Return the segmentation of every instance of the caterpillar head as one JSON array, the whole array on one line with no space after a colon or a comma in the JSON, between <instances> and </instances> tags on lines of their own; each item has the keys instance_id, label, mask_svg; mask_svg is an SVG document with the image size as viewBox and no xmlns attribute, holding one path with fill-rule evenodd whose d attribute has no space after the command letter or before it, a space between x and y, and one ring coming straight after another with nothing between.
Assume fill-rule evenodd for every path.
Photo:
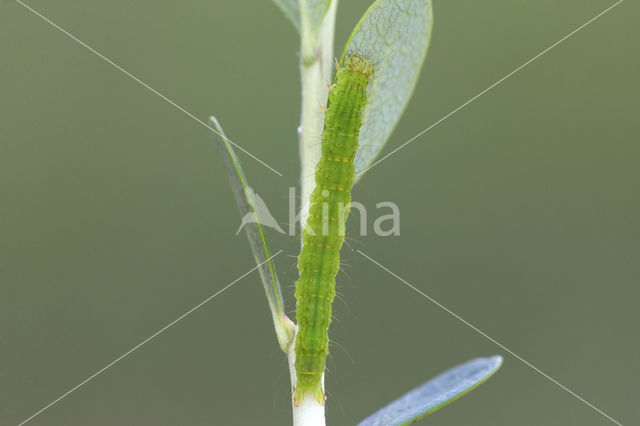
<instances>
[{"instance_id":1,"label":"caterpillar head","mask_svg":"<svg viewBox=\"0 0 640 426\"><path fill-rule=\"evenodd\" d=\"M345 57L344 62L344 66L352 71L357 72L363 74L367 76L371 76L374 71L374 65L372 61L368 59L363 55L357 52L349 52Z\"/></svg>"}]
</instances>

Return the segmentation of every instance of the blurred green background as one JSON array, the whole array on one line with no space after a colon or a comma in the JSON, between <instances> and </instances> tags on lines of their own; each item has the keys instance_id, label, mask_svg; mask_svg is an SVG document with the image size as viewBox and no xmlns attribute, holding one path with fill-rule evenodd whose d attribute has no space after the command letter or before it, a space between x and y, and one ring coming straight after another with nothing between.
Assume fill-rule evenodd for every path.
<instances>
[{"instance_id":1,"label":"blurred green background","mask_svg":"<svg viewBox=\"0 0 640 426\"><path fill-rule=\"evenodd\" d=\"M350 246L362 250L625 425L638 423L640 256L640 193L638 3L627 1L369 172L356 188L353 197L375 211L375 203L390 200L401 206L400 237L354 236ZM12 0L2 2L0 14L0 424L14 426L254 266L245 236L235 236L240 218L209 131L133 81ZM240 155L249 179L279 221L286 222L288 186L297 184L299 171L296 135L300 105L296 31L271 2L221 0L165 1L32 0L27 3L203 120L216 113L230 138L285 174L280 178L245 155ZM336 301L327 384L329 425L352 425L393 398L447 368L477 356L503 354L505 365L487 384L421 422L433 425L604 425L612 423L356 253L344 249L345 272L337 280L344 302ZM277 345L261 284L254 273L31 421L33 425L285 425L291 423L287 364ZM435 26L430 52L415 94L386 151L396 147L613 3L609 1L467 1L435 1ZM270 232L273 250L286 250L276 261L291 310L298 239ZM336 42L338 52L370 0L350 0L340 4Z\"/></svg>"}]
</instances>

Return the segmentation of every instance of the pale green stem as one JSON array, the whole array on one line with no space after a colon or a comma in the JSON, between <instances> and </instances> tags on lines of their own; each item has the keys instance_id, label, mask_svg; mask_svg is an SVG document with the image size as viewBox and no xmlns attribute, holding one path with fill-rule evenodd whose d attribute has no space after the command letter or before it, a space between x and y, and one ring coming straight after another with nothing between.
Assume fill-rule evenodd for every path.
<instances>
[{"instance_id":1,"label":"pale green stem","mask_svg":"<svg viewBox=\"0 0 640 426\"><path fill-rule=\"evenodd\" d=\"M334 61L334 37L335 19L338 0L333 0L316 37L310 29L306 18L302 18L301 43L302 110L301 123L299 130L300 157L301 163L301 230L304 226L308 215L310 195L315 186L315 167L321 156L321 138L325 116L321 107L326 106ZM304 0L300 5L304 9ZM303 12L301 16L306 16Z\"/></svg>"},{"instance_id":2,"label":"pale green stem","mask_svg":"<svg viewBox=\"0 0 640 426\"><path fill-rule=\"evenodd\" d=\"M316 32L311 28L306 9L306 1L300 0L301 22L301 52L300 56L302 89L302 105L301 124L298 131L301 166L301 229L303 229L308 216L310 196L315 186L315 167L321 156L321 138L324 121L324 115L322 107L326 106L334 61L334 38L335 20L338 0L332 0L320 27ZM292 398L293 420L294 426L325 426L325 415L324 404L319 403L314 397L305 397L296 405ZM288 358L291 378L293 396L296 380L294 343L289 346Z\"/></svg>"}]
</instances>

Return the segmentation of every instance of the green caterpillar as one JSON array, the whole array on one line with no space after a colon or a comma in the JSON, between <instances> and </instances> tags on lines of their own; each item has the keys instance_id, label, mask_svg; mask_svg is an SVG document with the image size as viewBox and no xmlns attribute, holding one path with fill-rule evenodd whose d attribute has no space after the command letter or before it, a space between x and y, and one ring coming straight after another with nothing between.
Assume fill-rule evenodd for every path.
<instances>
[{"instance_id":1,"label":"green caterpillar","mask_svg":"<svg viewBox=\"0 0 640 426\"><path fill-rule=\"evenodd\" d=\"M309 215L303 234L303 246L298 262L300 277L296 285L297 310L296 317L299 328L295 343L297 381L294 396L296 404L305 393L310 392L320 403L324 402L321 379L328 350L328 329L331 319L332 302L335 296L335 280L340 264L339 252L345 240L345 222L349 212L355 172L353 164L363 117L363 110L366 104L366 89L374 69L374 63L357 53L350 53L345 56L344 65L337 70L329 95L329 101L322 138L322 155L316 167L315 178L316 186L310 197Z\"/></svg>"}]
</instances>

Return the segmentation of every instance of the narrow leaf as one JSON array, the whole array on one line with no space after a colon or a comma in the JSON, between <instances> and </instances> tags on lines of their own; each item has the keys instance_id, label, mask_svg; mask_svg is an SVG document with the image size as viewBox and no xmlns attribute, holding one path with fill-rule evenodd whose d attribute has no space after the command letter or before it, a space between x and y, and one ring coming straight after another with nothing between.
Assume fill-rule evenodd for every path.
<instances>
[{"instance_id":1,"label":"narrow leaf","mask_svg":"<svg viewBox=\"0 0 640 426\"><path fill-rule=\"evenodd\" d=\"M502 363L502 356L494 356L487 358L477 358L448 370L409 392L359 423L358 426L390 426L410 424L429 414L434 412L464 395L484 382L498 370Z\"/></svg>"},{"instance_id":2,"label":"narrow leaf","mask_svg":"<svg viewBox=\"0 0 640 426\"><path fill-rule=\"evenodd\" d=\"M269 211L261 207L264 203L249 186L238 158L215 116L210 118L213 127L218 133L213 133L214 139L224 162L229 180L237 203L243 218L241 228L245 229L256 264L261 264L259 271L266 294L273 318L276 331L280 345L285 352L291 342L295 326L286 316L284 312L284 305L281 290L273 262L269 260L272 256L264 229L262 224L268 224L272 221L272 217L264 217ZM274 221L276 228L278 223Z\"/></svg>"},{"instance_id":3,"label":"narrow leaf","mask_svg":"<svg viewBox=\"0 0 640 426\"><path fill-rule=\"evenodd\" d=\"M315 33L318 29L331 2L331 0L274 0L275 3L292 22L298 31L300 32L304 22L308 26L312 33Z\"/></svg>"},{"instance_id":4,"label":"narrow leaf","mask_svg":"<svg viewBox=\"0 0 640 426\"><path fill-rule=\"evenodd\" d=\"M274 0L275 3L284 13L292 22L298 31L300 31L301 22L300 21L300 15L299 4L298 0Z\"/></svg>"},{"instance_id":5,"label":"narrow leaf","mask_svg":"<svg viewBox=\"0 0 640 426\"><path fill-rule=\"evenodd\" d=\"M368 88L368 105L365 111L365 120L360 136L355 165L358 179L377 157L387 141L400 118L413 92L429 46L432 24L432 16L431 2L427 0L377 0L367 11L353 30L342 56L343 60L347 51L358 51L375 62L375 72Z\"/></svg>"},{"instance_id":6,"label":"narrow leaf","mask_svg":"<svg viewBox=\"0 0 640 426\"><path fill-rule=\"evenodd\" d=\"M302 20L307 19L311 30L314 34L318 29L322 22L326 12L327 11L332 0L301 0L301 4L303 12Z\"/></svg>"}]
</instances>

